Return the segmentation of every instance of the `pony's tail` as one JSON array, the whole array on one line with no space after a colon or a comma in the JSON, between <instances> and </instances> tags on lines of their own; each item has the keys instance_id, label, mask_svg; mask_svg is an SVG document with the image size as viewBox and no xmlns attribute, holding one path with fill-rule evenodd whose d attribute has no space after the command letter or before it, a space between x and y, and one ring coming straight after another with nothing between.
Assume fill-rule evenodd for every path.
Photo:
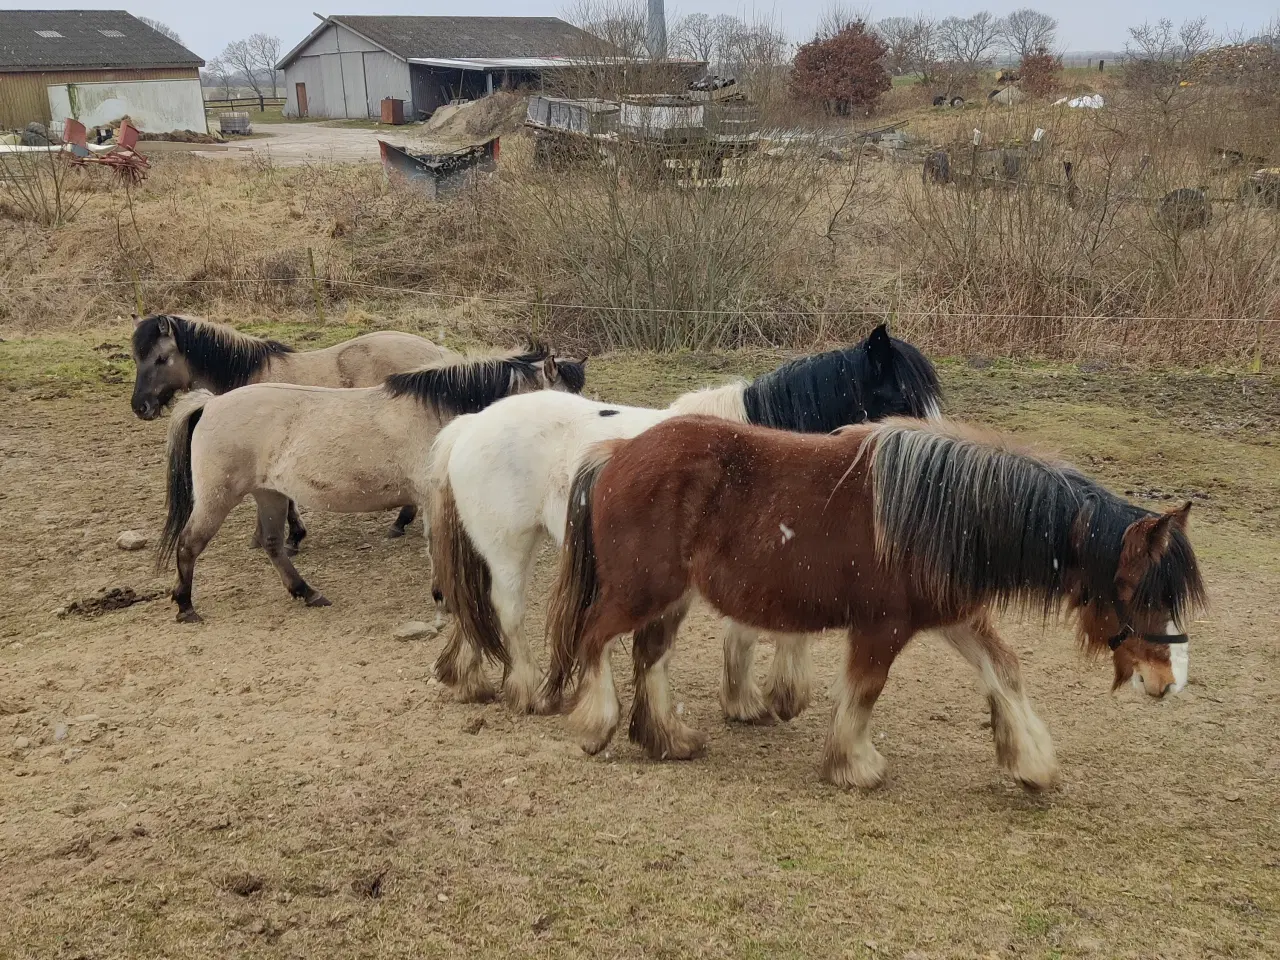
<instances>
[{"instance_id":1,"label":"pony's tail","mask_svg":"<svg viewBox=\"0 0 1280 960\"><path fill-rule=\"evenodd\" d=\"M430 550L433 572L433 594L455 618L455 625L449 641L437 659L434 668L437 679L450 686L457 686L461 679L459 657L465 636L488 658L508 669L511 657L506 648L499 619L491 599L492 578L488 564L477 550L459 515L453 488L446 475L440 484L433 485L430 524Z\"/></svg>"},{"instance_id":2,"label":"pony's tail","mask_svg":"<svg viewBox=\"0 0 1280 960\"><path fill-rule=\"evenodd\" d=\"M595 446L579 466L570 489L564 539L560 554L557 578L552 590L547 615L547 635L551 664L539 695L540 708L546 712L558 712L566 707L565 694L576 672L578 655L577 645L584 627L587 613L597 597L599 589L593 534L593 492L600 475L620 441L609 441Z\"/></svg>"},{"instance_id":3,"label":"pony's tail","mask_svg":"<svg viewBox=\"0 0 1280 960\"><path fill-rule=\"evenodd\" d=\"M191 462L192 437L207 404L215 396L207 390L195 390L188 393L176 406L171 417L167 445L166 520L160 541L157 566L163 568L173 556L179 538L194 509L194 497Z\"/></svg>"}]
</instances>

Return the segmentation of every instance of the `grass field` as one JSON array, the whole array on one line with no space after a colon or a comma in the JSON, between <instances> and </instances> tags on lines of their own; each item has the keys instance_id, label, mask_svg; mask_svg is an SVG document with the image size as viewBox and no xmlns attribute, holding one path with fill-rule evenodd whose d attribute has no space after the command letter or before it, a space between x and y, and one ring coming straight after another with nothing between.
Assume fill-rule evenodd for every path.
<instances>
[{"instance_id":1,"label":"grass field","mask_svg":"<svg viewBox=\"0 0 1280 960\"><path fill-rule=\"evenodd\" d=\"M378 129L384 126L374 119L347 119L327 120L323 118L307 117L303 118L283 116L282 107L276 106L268 106L265 111L260 111L255 107L248 108L240 107L236 109L243 111L247 109L251 123L265 125L307 123L322 123L326 125L356 129ZM220 109L207 111L211 129L216 129L219 114L226 111Z\"/></svg>"},{"instance_id":2,"label":"grass field","mask_svg":"<svg viewBox=\"0 0 1280 960\"><path fill-rule=\"evenodd\" d=\"M872 794L840 793L816 776L829 703L825 695L790 725L731 728L718 715L719 627L704 611L688 621L671 672L687 720L712 735L708 758L685 764L648 763L624 740L598 759L584 758L557 718L511 718L501 706L459 706L429 676L441 639L400 643L391 634L403 620L432 618L422 535L386 541L390 516L312 516L298 566L335 604L310 611L289 602L262 554L250 549L251 510L239 509L201 560L195 585L205 625L177 626L149 552L121 553L113 543L124 528L157 535L163 508L163 422L140 423L128 410L127 327L114 327L0 342L0 502L6 518L0 553L0 856L4 866L0 957L899 957L1273 957L1280 954L1280 758L1280 640L1280 379L1211 372L1157 372L941 361L949 413L1019 432L1146 504L1193 499L1193 534L1213 603L1192 625L1191 685L1176 699L1155 703L1128 690L1109 694L1109 668L1080 661L1065 626L1007 621L1002 628L1023 660L1033 701L1054 735L1065 779L1059 792L1031 797L1000 777L972 673L931 638L920 638L896 666L876 716L879 745L891 764L887 786ZM782 355L761 351L729 354L611 355L591 360L589 391L615 400L657 404L695 386L769 369ZM114 586L157 599L95 617L57 616L56 609ZM346 334L294 326L255 328L312 347ZM834 675L840 647L834 636L819 645L820 690ZM535 596L546 594L545 559Z\"/></svg>"}]
</instances>

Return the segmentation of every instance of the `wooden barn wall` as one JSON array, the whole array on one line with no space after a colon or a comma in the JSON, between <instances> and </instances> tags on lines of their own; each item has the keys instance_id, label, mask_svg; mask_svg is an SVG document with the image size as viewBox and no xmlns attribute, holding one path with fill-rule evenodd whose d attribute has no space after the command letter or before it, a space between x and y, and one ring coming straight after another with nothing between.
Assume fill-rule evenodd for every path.
<instances>
[{"instance_id":1,"label":"wooden barn wall","mask_svg":"<svg viewBox=\"0 0 1280 960\"><path fill-rule=\"evenodd\" d=\"M33 121L47 124L51 120L47 89L48 85L101 81L176 79L199 79L199 69L193 66L175 68L87 70L41 72L0 72L0 130L20 130Z\"/></svg>"}]
</instances>

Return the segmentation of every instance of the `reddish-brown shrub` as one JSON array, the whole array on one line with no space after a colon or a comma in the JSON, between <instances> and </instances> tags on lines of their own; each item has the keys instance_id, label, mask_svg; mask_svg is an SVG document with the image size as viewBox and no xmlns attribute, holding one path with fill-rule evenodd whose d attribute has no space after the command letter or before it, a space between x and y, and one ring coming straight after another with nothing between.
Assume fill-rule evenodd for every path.
<instances>
[{"instance_id":1,"label":"reddish-brown shrub","mask_svg":"<svg viewBox=\"0 0 1280 960\"><path fill-rule=\"evenodd\" d=\"M1061 58L1048 52L1042 45L1033 53L1025 55L1021 62L1021 80L1023 91L1034 97L1046 97L1054 94L1058 91L1060 74L1063 67Z\"/></svg>"},{"instance_id":2,"label":"reddish-brown shrub","mask_svg":"<svg viewBox=\"0 0 1280 960\"><path fill-rule=\"evenodd\" d=\"M888 47L863 21L852 21L830 37L819 37L800 47L796 54L790 80L791 92L794 99L822 104L826 110L842 115L848 114L853 107L872 108L884 93L891 89L892 80L883 62Z\"/></svg>"}]
</instances>

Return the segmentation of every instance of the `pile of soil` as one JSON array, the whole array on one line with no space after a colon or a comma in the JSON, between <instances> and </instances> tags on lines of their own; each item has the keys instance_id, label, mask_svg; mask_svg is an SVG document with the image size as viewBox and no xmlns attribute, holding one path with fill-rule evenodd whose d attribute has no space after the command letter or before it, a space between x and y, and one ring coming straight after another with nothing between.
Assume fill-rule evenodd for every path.
<instances>
[{"instance_id":1,"label":"pile of soil","mask_svg":"<svg viewBox=\"0 0 1280 960\"><path fill-rule=\"evenodd\" d=\"M139 141L158 141L200 144L218 144L226 142L224 138L214 135L188 130L183 130L164 133L156 133L140 132Z\"/></svg>"},{"instance_id":2,"label":"pile of soil","mask_svg":"<svg viewBox=\"0 0 1280 960\"><path fill-rule=\"evenodd\" d=\"M519 129L525 118L527 110L527 98L505 91L500 91L483 99L455 105L447 105L437 109L423 127L423 137L433 143L472 145L484 142L493 137L513 133Z\"/></svg>"}]
</instances>

